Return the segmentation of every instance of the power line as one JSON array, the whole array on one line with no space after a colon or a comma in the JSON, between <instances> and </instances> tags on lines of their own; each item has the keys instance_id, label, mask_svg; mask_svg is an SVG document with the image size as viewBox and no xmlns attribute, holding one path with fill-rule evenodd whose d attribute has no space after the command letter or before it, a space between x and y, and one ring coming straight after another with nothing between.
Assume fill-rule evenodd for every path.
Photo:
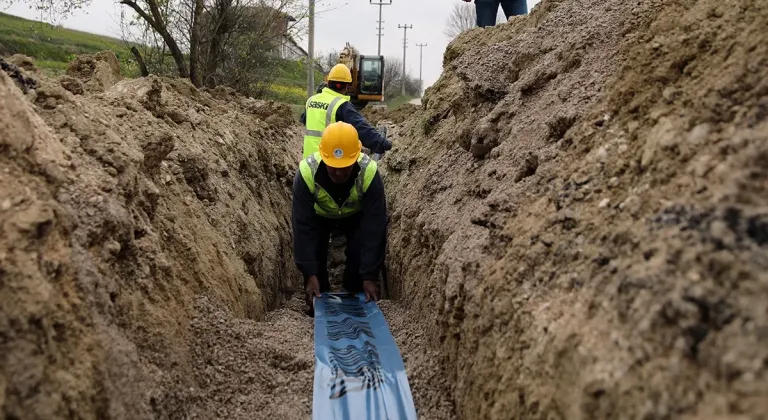
<instances>
[{"instance_id":1,"label":"power line","mask_svg":"<svg viewBox=\"0 0 768 420\"><path fill-rule=\"evenodd\" d=\"M369 5L375 5L379 6L379 18L377 22L378 24L377 28L378 32L378 50L377 55L381 56L381 40L383 33L382 6L388 5L392 5L392 0L379 0L375 3L374 0L369 0Z\"/></svg>"},{"instance_id":2,"label":"power line","mask_svg":"<svg viewBox=\"0 0 768 420\"><path fill-rule=\"evenodd\" d=\"M407 37L407 29L413 28L413 26L406 24L404 25L398 24L398 28L404 29L403 44L403 61L402 80L401 93L404 97L406 93L406 59Z\"/></svg>"}]
</instances>

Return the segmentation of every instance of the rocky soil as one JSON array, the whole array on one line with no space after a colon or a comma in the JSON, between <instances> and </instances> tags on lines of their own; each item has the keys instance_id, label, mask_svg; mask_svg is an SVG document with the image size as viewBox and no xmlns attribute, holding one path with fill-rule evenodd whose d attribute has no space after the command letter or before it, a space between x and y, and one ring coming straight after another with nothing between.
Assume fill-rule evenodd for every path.
<instances>
[{"instance_id":1,"label":"rocky soil","mask_svg":"<svg viewBox=\"0 0 768 420\"><path fill-rule=\"evenodd\" d=\"M261 320L297 288L298 278L293 268L289 222L290 185L300 148L300 135L287 107L235 96L226 90L200 91L186 83L152 77L140 80L121 80L111 54L79 57L66 76L51 81L23 68L11 74L28 92L26 96L5 72L0 72L0 296L0 405L5 418L169 418L186 409L194 397L177 390L202 388L192 362L199 351L195 331L197 296L241 319Z\"/></svg>"},{"instance_id":2,"label":"rocky soil","mask_svg":"<svg viewBox=\"0 0 768 420\"><path fill-rule=\"evenodd\" d=\"M290 229L290 188L300 151L301 132L288 107L241 97L227 90L199 90L182 81L157 78L122 80L113 54L78 57L65 75L54 80L43 77L29 57L15 56L3 62L0 74L0 391L0 414L7 419L180 419L306 419L310 417L314 368L312 319L305 315L299 277L293 265ZM396 302L381 302L404 356L421 419L453 419L452 398L435 352L427 350L421 329ZM335 254L334 268L341 274L343 259Z\"/></svg>"},{"instance_id":3,"label":"rocky soil","mask_svg":"<svg viewBox=\"0 0 768 420\"><path fill-rule=\"evenodd\" d=\"M759 418L768 412L768 118L768 3L753 0L701 1L543 0L530 15L494 28L472 30L452 42L445 53L443 77L424 96L421 110L389 130L396 145L384 163L392 214L388 261L397 296L415 318L432 319L428 343L439 347L448 368L458 416L465 419L556 418Z\"/></svg>"},{"instance_id":4,"label":"rocky soil","mask_svg":"<svg viewBox=\"0 0 768 420\"><path fill-rule=\"evenodd\" d=\"M421 419L649 419L760 418L768 412L768 41L768 3L751 0L542 0L531 14L492 28L470 30L451 43L444 55L444 74L417 105L369 113L370 120L387 126L396 146L381 162L391 211L388 272L394 299L380 304L402 353ZM226 89L196 89L186 82L155 77L124 81L112 53L78 57L59 79L44 78L29 57L15 56L0 63L0 414L7 419L309 419L314 366L312 320L305 315L300 280L293 266L290 227L290 191L303 133L287 106L241 97ZM334 272L342 272L338 253L331 258Z\"/></svg>"}]
</instances>

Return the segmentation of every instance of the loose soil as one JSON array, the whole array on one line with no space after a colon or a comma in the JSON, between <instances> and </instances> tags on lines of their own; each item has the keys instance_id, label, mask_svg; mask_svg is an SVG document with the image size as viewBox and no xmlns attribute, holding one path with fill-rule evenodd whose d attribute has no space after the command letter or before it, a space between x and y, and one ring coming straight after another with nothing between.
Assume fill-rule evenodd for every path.
<instances>
[{"instance_id":1,"label":"loose soil","mask_svg":"<svg viewBox=\"0 0 768 420\"><path fill-rule=\"evenodd\" d=\"M397 299L418 319L432 319L428 343L439 348L447 367L459 419L549 418L587 419L630 418L761 418L768 408L768 208L768 3L752 1L541 1L529 16L512 18L507 25L469 31L452 42L444 55L444 73L422 99L422 110L389 129L396 147L385 159L386 182L392 208L388 259Z\"/></svg>"},{"instance_id":2,"label":"loose soil","mask_svg":"<svg viewBox=\"0 0 768 420\"><path fill-rule=\"evenodd\" d=\"M199 315L194 303L203 295L216 308L229 311L238 318L260 320L298 288L299 280L292 261L289 222L290 187L300 148L300 132L291 119L289 107L235 96L225 90L203 92L184 82L153 77L137 80L122 80L106 54L76 60L78 71L53 81L19 68L14 79L29 90L26 96L4 72L0 72L0 239L0 407L5 418L171 418L188 408L192 397L178 390L202 388L192 362L198 350L193 322ZM27 77L38 79L38 86L24 82Z\"/></svg>"},{"instance_id":3,"label":"loose soil","mask_svg":"<svg viewBox=\"0 0 768 420\"><path fill-rule=\"evenodd\" d=\"M418 413L422 419L650 419L759 418L768 412L768 39L768 3L749 0L542 0L531 13L496 27L470 30L447 46L443 74L418 105L369 114L373 122L386 126L395 146L381 161L390 209L388 272L393 298L380 303L404 358ZM290 219L291 186L300 154L302 128L284 105L241 97L228 89L197 89L183 81L153 77L123 81L113 54L78 57L63 77L47 79L27 56L0 62L0 413L7 419L213 419L310 418L314 367L312 321L304 312L301 280L293 264ZM334 272L340 275L342 259L333 255Z\"/></svg>"},{"instance_id":4,"label":"loose soil","mask_svg":"<svg viewBox=\"0 0 768 420\"><path fill-rule=\"evenodd\" d=\"M290 190L300 152L301 131L287 106L240 97L227 89L199 90L182 81L157 78L122 80L111 53L77 57L66 75L53 80L40 75L29 57L16 57L0 71L0 301L0 412L3 418L159 419L310 419L314 368L312 319L305 315L300 278L293 265L290 229ZM423 419L451 419L451 400L435 357L428 357L419 328L395 302L383 304L411 373L413 392Z\"/></svg>"}]
</instances>

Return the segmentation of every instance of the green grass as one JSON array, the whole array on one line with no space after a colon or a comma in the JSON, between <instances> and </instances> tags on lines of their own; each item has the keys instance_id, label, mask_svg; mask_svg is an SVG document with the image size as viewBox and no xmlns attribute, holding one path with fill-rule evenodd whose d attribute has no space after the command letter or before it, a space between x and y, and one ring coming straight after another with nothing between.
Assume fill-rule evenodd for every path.
<instances>
[{"instance_id":1,"label":"green grass","mask_svg":"<svg viewBox=\"0 0 768 420\"><path fill-rule=\"evenodd\" d=\"M46 23L29 20L6 14L0 12L0 55L9 56L18 53L34 57L39 68L53 74L63 73L66 69L68 64L76 55L86 53L91 54L106 50L112 50L117 57L125 74L129 75L136 71L132 55L124 43L120 39L57 27Z\"/></svg>"},{"instance_id":2,"label":"green grass","mask_svg":"<svg viewBox=\"0 0 768 420\"><path fill-rule=\"evenodd\" d=\"M290 104L303 104L307 101L306 88L304 87L299 87L290 85L278 84L277 83L271 85L268 93L265 99L269 99Z\"/></svg>"},{"instance_id":3,"label":"green grass","mask_svg":"<svg viewBox=\"0 0 768 420\"><path fill-rule=\"evenodd\" d=\"M307 68L305 63L296 61L280 60L278 67L277 79L275 81L276 84L288 86L293 86L306 89L307 73ZM324 79L324 74L316 69L314 77L315 85L317 85Z\"/></svg>"},{"instance_id":4,"label":"green grass","mask_svg":"<svg viewBox=\"0 0 768 420\"><path fill-rule=\"evenodd\" d=\"M277 76L272 85L266 99L270 99L294 105L304 105L307 99L306 90L307 69L304 63L296 61L280 60L278 64ZM324 79L324 74L315 69L315 85L317 85Z\"/></svg>"},{"instance_id":5,"label":"green grass","mask_svg":"<svg viewBox=\"0 0 768 420\"><path fill-rule=\"evenodd\" d=\"M396 109L407 103L415 97L409 96L397 96L393 98L384 102L385 105L387 105L387 109L392 110Z\"/></svg>"},{"instance_id":6,"label":"green grass","mask_svg":"<svg viewBox=\"0 0 768 420\"><path fill-rule=\"evenodd\" d=\"M124 77L137 77L138 71L134 59L125 43L119 39L80 31L57 27L49 24L0 13L0 56L8 56L18 53L35 58L37 66L45 72L51 75L63 74L70 63L78 54L86 53L91 54L107 50L113 51L121 65ZM287 60L278 60L276 77L266 98L294 105L303 105L306 101L306 89L307 69L304 63ZM325 75L315 69L315 84L319 84Z\"/></svg>"},{"instance_id":7,"label":"green grass","mask_svg":"<svg viewBox=\"0 0 768 420\"><path fill-rule=\"evenodd\" d=\"M299 121L301 115L304 111L305 109L305 105L303 104L290 104L289 106L291 107L292 113L297 122L298 121Z\"/></svg>"}]
</instances>

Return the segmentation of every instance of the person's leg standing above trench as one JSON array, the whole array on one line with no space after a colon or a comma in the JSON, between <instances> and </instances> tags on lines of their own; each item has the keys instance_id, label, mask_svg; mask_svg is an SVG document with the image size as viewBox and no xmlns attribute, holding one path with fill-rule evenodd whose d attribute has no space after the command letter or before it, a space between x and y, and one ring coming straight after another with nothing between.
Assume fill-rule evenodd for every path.
<instances>
[{"instance_id":1,"label":"person's leg standing above trench","mask_svg":"<svg viewBox=\"0 0 768 420\"><path fill-rule=\"evenodd\" d=\"M527 2L526 0L501 0L500 4L502 8L507 19L508 19L512 16L524 15L528 13Z\"/></svg>"},{"instance_id":2,"label":"person's leg standing above trench","mask_svg":"<svg viewBox=\"0 0 768 420\"><path fill-rule=\"evenodd\" d=\"M500 2L499 0L475 0L475 5L477 18L476 22L478 27L483 27L494 26L496 23L496 18Z\"/></svg>"}]
</instances>

